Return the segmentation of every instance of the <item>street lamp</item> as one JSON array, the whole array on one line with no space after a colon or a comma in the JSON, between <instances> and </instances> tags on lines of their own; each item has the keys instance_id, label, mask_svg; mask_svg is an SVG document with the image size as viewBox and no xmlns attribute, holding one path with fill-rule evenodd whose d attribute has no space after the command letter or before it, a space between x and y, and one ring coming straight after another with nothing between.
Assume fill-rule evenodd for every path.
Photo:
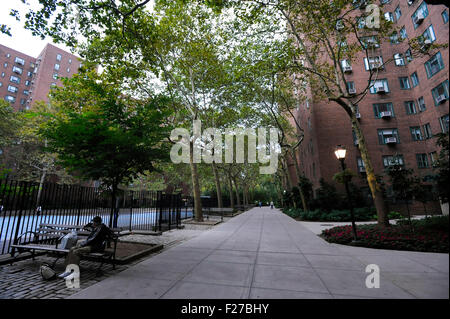
<instances>
[{"instance_id":1,"label":"street lamp","mask_svg":"<svg viewBox=\"0 0 450 319\"><path fill-rule=\"evenodd\" d=\"M357 235L355 220L353 206L350 194L348 180L346 175L345 174L346 165L345 164L346 149L342 145L338 145L335 150L335 154L337 158L341 163L341 166L343 174L343 178L346 191L347 195L347 199L349 203L350 209L351 218L352 226L354 241L355 242L358 240Z\"/></svg>"}]
</instances>

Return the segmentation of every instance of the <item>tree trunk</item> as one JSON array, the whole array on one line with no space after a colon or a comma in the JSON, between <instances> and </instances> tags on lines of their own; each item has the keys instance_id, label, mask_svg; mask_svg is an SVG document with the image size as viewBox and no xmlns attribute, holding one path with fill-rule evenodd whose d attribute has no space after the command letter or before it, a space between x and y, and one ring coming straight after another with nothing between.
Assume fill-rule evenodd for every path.
<instances>
[{"instance_id":1,"label":"tree trunk","mask_svg":"<svg viewBox=\"0 0 450 319\"><path fill-rule=\"evenodd\" d=\"M218 208L222 208L223 206L222 196L222 192L219 175L216 163L213 161L211 164L212 166L215 182L217 197L217 202Z\"/></svg>"},{"instance_id":2,"label":"tree trunk","mask_svg":"<svg viewBox=\"0 0 450 319\"><path fill-rule=\"evenodd\" d=\"M388 211L382 190L376 178L369 154L365 140L365 139L356 116L353 113L352 118L352 127L356 135L358 142L358 147L360 151L362 160L363 160L365 167L367 180L373 199L376 210L377 210L378 224L382 226L389 226Z\"/></svg>"},{"instance_id":3,"label":"tree trunk","mask_svg":"<svg viewBox=\"0 0 450 319\"><path fill-rule=\"evenodd\" d=\"M202 207L199 180L198 176L197 165L194 161L193 155L194 147L193 149L194 144L191 140L190 145L190 165L192 181L193 186L194 204L194 208L195 220L201 222L203 221Z\"/></svg>"},{"instance_id":4,"label":"tree trunk","mask_svg":"<svg viewBox=\"0 0 450 319\"><path fill-rule=\"evenodd\" d=\"M118 184L115 182L113 182L111 186L112 187L111 202L111 208L109 224L109 228L111 228L115 227L115 215L116 197Z\"/></svg>"},{"instance_id":5,"label":"tree trunk","mask_svg":"<svg viewBox=\"0 0 450 319\"><path fill-rule=\"evenodd\" d=\"M284 165L283 164L283 169L284 169L287 180L289 191L292 191L293 185L292 178L290 174L289 169L286 158L285 156L282 161L283 161ZM297 205L293 197L292 198L292 204L294 208L297 208Z\"/></svg>"},{"instance_id":6,"label":"tree trunk","mask_svg":"<svg viewBox=\"0 0 450 319\"><path fill-rule=\"evenodd\" d=\"M233 182L235 186L236 196L236 205L239 206L241 205L240 196L237 182L235 177L233 177Z\"/></svg>"},{"instance_id":7,"label":"tree trunk","mask_svg":"<svg viewBox=\"0 0 450 319\"><path fill-rule=\"evenodd\" d=\"M231 208L235 209L234 208L235 206L234 203L234 197L232 181L231 175L232 174L227 171L228 182L229 190L230 202Z\"/></svg>"},{"instance_id":8,"label":"tree trunk","mask_svg":"<svg viewBox=\"0 0 450 319\"><path fill-rule=\"evenodd\" d=\"M302 203L303 211L307 212L308 210L307 204L306 201L303 190L300 184L300 182L302 178L299 165L297 158L296 153L294 149L292 149L291 152L291 156L294 162L297 178L298 182L298 186L301 199Z\"/></svg>"},{"instance_id":9,"label":"tree trunk","mask_svg":"<svg viewBox=\"0 0 450 319\"><path fill-rule=\"evenodd\" d=\"M44 184L47 172L47 171L48 170L44 169L41 176L39 184L38 195L37 193L36 207L37 209L40 205L41 197L42 196L43 184Z\"/></svg>"}]
</instances>

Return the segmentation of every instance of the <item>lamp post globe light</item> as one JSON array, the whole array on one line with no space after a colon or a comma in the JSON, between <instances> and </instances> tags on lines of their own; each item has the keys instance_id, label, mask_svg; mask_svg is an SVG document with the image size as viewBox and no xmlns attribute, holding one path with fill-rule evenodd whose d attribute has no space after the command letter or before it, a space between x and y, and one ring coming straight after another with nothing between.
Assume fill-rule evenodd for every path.
<instances>
[{"instance_id":1,"label":"lamp post globe light","mask_svg":"<svg viewBox=\"0 0 450 319\"><path fill-rule=\"evenodd\" d=\"M346 167L345 163L346 151L345 147L341 145L337 145L334 152L337 158L341 163L341 166L343 174L344 183L346 191L347 198L349 205L351 217L352 227L354 240L352 241L355 242L358 240L354 214L353 204L351 199L348 181L348 179L345 175L345 171Z\"/></svg>"}]
</instances>

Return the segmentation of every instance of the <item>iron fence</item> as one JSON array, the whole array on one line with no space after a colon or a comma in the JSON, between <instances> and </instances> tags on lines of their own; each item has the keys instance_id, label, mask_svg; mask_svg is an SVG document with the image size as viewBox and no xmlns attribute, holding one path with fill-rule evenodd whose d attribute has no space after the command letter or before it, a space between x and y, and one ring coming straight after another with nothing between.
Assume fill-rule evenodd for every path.
<instances>
[{"instance_id":1,"label":"iron fence","mask_svg":"<svg viewBox=\"0 0 450 319\"><path fill-rule=\"evenodd\" d=\"M89 223L94 216L101 216L104 224L128 230L145 230L162 231L177 227L181 224L181 219L192 218L192 199L188 197L182 198L181 194L169 194L159 191L122 191L118 196L113 209L110 192L99 188L76 185L67 185L52 183L41 184L32 182L7 180L0 180L0 255L10 253L11 244L17 243L21 234L28 232L25 236L20 238L20 243L26 243L33 240L32 232L37 230L42 223L50 224L83 225Z\"/></svg>"}]
</instances>

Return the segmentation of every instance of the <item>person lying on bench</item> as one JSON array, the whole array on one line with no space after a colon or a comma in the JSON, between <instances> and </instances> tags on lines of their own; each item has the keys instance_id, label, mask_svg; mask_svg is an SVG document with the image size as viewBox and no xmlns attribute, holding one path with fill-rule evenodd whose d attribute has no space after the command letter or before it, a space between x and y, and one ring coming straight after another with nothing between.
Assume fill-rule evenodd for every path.
<instances>
[{"instance_id":1,"label":"person lying on bench","mask_svg":"<svg viewBox=\"0 0 450 319\"><path fill-rule=\"evenodd\" d=\"M79 242L75 246L71 248L66 258L65 265L74 264L79 265L80 260L80 256L84 254L98 252L103 252L106 247L106 241L110 235L111 231L106 225L102 223L102 220L100 216L97 216L92 219L92 223L88 224L88 226L93 228L87 239L85 241ZM64 272L57 277L64 278L72 273L70 272Z\"/></svg>"}]
</instances>

